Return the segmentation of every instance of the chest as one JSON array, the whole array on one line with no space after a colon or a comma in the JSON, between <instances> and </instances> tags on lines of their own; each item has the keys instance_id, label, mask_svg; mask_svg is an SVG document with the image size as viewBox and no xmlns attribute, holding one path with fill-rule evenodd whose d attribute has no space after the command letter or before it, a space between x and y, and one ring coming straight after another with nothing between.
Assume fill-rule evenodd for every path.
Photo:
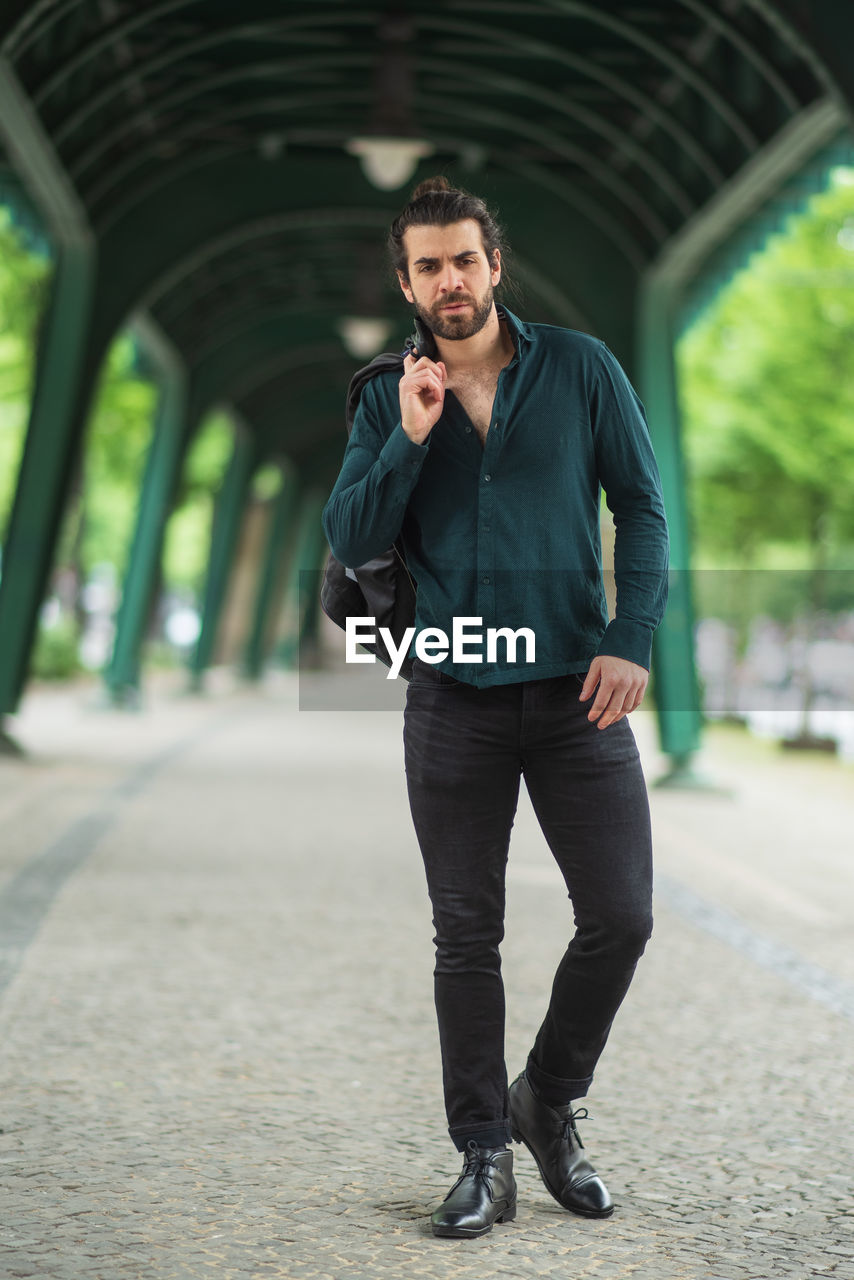
<instances>
[{"instance_id":1,"label":"chest","mask_svg":"<svg viewBox=\"0 0 854 1280\"><path fill-rule=\"evenodd\" d=\"M496 393L500 366L493 369L479 370L476 375L457 376L449 382L448 389L452 391L470 419L482 443L486 441Z\"/></svg>"}]
</instances>

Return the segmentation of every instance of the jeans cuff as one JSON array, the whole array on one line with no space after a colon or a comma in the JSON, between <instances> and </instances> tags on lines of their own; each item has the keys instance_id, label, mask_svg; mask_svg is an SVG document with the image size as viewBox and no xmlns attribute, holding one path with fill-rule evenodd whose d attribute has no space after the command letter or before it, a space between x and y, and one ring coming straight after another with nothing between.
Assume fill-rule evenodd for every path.
<instances>
[{"instance_id":1,"label":"jeans cuff","mask_svg":"<svg viewBox=\"0 0 854 1280\"><path fill-rule=\"evenodd\" d=\"M460 1128L449 1129L449 1133L454 1144L459 1152L464 1152L469 1141L475 1141L479 1147L494 1148L509 1144L511 1140L511 1127L509 1118L490 1126L468 1126Z\"/></svg>"},{"instance_id":2,"label":"jeans cuff","mask_svg":"<svg viewBox=\"0 0 854 1280\"><path fill-rule=\"evenodd\" d=\"M525 1075L535 1095L549 1106L560 1106L567 1105L576 1099L586 1096L593 1079L592 1074L584 1078L571 1080L550 1075L542 1070L529 1055L526 1065Z\"/></svg>"}]
</instances>

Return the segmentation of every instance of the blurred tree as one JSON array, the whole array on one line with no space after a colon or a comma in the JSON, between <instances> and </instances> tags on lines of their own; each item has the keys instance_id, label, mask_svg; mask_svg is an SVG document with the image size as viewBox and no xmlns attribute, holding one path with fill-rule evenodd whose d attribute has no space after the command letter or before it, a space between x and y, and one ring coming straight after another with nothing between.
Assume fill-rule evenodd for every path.
<instances>
[{"instance_id":1,"label":"blurred tree","mask_svg":"<svg viewBox=\"0 0 854 1280\"><path fill-rule=\"evenodd\" d=\"M678 352L688 466L693 494L696 539L703 561L745 568L767 566L769 547L782 544L805 551L804 591L775 594L779 604L788 598L792 612L814 620L829 603L828 568L854 534L854 186L840 182L818 197L753 259L681 340ZM747 600L733 577L735 621L757 612L755 595Z\"/></svg>"},{"instance_id":2,"label":"blurred tree","mask_svg":"<svg viewBox=\"0 0 854 1280\"><path fill-rule=\"evenodd\" d=\"M157 385L139 376L135 368L137 356L134 340L124 332L113 341L101 372L90 416L83 455L80 494L79 528L76 540L80 549L79 561L84 577L98 564L111 563L119 571L123 570L135 521L138 496L151 439L158 392Z\"/></svg>"},{"instance_id":3,"label":"blurred tree","mask_svg":"<svg viewBox=\"0 0 854 1280\"><path fill-rule=\"evenodd\" d=\"M221 484L233 448L234 430L231 420L223 410L214 410L205 417L189 448L174 509L167 526L164 549L163 576L167 586L190 591L197 599L202 590L210 547L210 539L215 497Z\"/></svg>"},{"instance_id":4,"label":"blurred tree","mask_svg":"<svg viewBox=\"0 0 854 1280\"><path fill-rule=\"evenodd\" d=\"M702 548L725 553L735 562L755 563L759 549L771 542L799 543L810 547L812 568L819 573L830 549L854 537L854 286L854 187L839 185L814 200L809 211L792 222L722 293L719 300L681 339L679 354L687 452L693 489L697 541Z\"/></svg>"},{"instance_id":5,"label":"blurred tree","mask_svg":"<svg viewBox=\"0 0 854 1280\"><path fill-rule=\"evenodd\" d=\"M51 271L50 258L34 254L26 245L24 236L15 228L9 209L0 206L0 542L3 538L11 508L28 417L35 362L35 346L38 326L45 304Z\"/></svg>"}]
</instances>

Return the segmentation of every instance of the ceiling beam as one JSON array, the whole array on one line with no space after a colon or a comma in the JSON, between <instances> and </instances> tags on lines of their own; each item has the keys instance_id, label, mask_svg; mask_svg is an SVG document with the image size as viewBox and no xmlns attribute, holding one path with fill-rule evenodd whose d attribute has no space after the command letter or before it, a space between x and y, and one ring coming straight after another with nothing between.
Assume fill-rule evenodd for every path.
<instances>
[{"instance_id":1,"label":"ceiling beam","mask_svg":"<svg viewBox=\"0 0 854 1280\"><path fill-rule=\"evenodd\" d=\"M581 17L595 25L599 25L628 43L642 49L669 69L678 80L691 89L717 113L748 154L758 146L759 140L729 103L721 91L704 76L690 67L661 40L654 39L599 7L573 0L544 0L545 5L557 13Z\"/></svg>"},{"instance_id":2,"label":"ceiling beam","mask_svg":"<svg viewBox=\"0 0 854 1280\"><path fill-rule=\"evenodd\" d=\"M6 58L0 56L0 134L14 166L59 246L72 244L92 250L94 246L94 238L85 209L30 101Z\"/></svg>"},{"instance_id":3,"label":"ceiling beam","mask_svg":"<svg viewBox=\"0 0 854 1280\"><path fill-rule=\"evenodd\" d=\"M805 108L735 174L708 203L667 242L649 268L649 275L660 281L683 282L698 271L703 260L753 214L818 151L827 145L848 126L846 116L835 102L825 99Z\"/></svg>"}]
</instances>

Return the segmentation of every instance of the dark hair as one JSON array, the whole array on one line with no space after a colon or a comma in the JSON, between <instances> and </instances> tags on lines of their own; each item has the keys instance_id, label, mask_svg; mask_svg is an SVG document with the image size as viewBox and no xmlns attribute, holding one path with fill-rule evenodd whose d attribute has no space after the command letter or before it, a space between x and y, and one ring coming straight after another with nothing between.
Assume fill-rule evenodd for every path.
<instances>
[{"instance_id":1,"label":"dark hair","mask_svg":"<svg viewBox=\"0 0 854 1280\"><path fill-rule=\"evenodd\" d=\"M409 227L426 225L445 226L460 221L472 219L479 224L486 256L491 266L496 249L501 253L502 276L501 284L513 286L506 277L506 258L510 255L504 231L483 200L461 189L453 188L444 176L439 175L425 180L416 186L407 205L391 225L387 245L393 268L408 281L408 273L404 234Z\"/></svg>"}]
</instances>

